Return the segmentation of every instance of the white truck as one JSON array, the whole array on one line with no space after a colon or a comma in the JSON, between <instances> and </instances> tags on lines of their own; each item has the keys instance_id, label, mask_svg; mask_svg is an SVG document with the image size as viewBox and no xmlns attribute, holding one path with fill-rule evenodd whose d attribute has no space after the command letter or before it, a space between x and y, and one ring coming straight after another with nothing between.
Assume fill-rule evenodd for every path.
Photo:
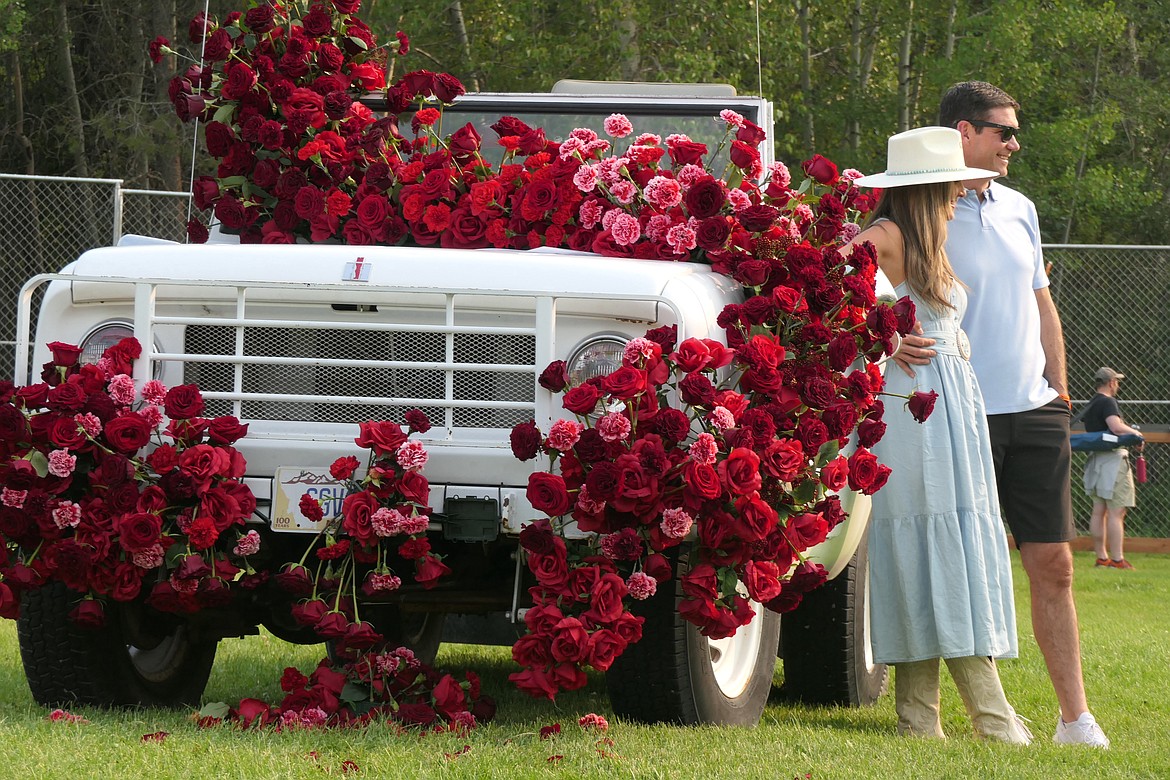
<instances>
[{"instance_id":1,"label":"white truck","mask_svg":"<svg viewBox=\"0 0 1170 780\"><path fill-rule=\"evenodd\" d=\"M46 343L79 343L90 360L124 336L134 335L145 349L135 379L157 378L168 386L197 383L208 403L207 416L233 414L250 427L239 446L248 461L247 481L261 504L250 524L263 536L262 553L277 565L305 548L307 528L277 507L286 475L327 468L336 458L353 453L358 421L401 418L408 408L425 410L434 427L424 435L433 512L429 535L454 573L433 591L405 586L386 601L361 607L386 636L432 658L442 641L510 644L521 631L529 573L520 563L517 533L537 516L524 495L531 464L516 460L507 442L512 425L532 419L544 430L564 412L536 378L552 360L565 360L572 372L608 372L627 340L655 327L676 325L679 337L723 338L714 318L727 303L743 299L738 285L702 264L617 259L566 251L457 250L401 246L241 245L214 238L209 245L183 245L142 238L87 252L60 272L32 278L22 291L15 382L29 383L31 367L47 361ZM803 700L858 705L873 702L885 687L886 671L869 658L864 534L869 506L864 496L845 495L852 517L812 552L832 579L784 617L766 610L729 640L708 640L677 614L678 593L663 592L641 605L645 632L605 676L617 715L652 722L755 724L772 689L777 655L784 659L784 693ZM321 638L289 619L289 596L274 588L239 593L229 606L179 618L136 603L116 604L105 628L95 632L76 628L66 616L77 596L59 586L26 593L19 622L20 647L30 687L37 702L148 705L191 704L202 696L219 639L266 630L290 642L317 643ZM718 111L729 107L772 133L771 104L722 89L626 85L619 96L590 85L562 84L551 94L476 94L464 96L447 113L448 127L471 121L482 128L509 113L557 138L577 126L597 126L612 112L626 113L640 131L714 136Z\"/></svg>"}]
</instances>

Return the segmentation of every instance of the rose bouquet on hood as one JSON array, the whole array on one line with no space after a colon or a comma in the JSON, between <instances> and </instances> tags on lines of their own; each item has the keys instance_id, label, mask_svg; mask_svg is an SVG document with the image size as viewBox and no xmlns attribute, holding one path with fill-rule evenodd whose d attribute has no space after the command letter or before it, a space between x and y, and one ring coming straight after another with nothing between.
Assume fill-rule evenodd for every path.
<instances>
[{"instance_id":1,"label":"rose bouquet on hood","mask_svg":"<svg viewBox=\"0 0 1170 780\"><path fill-rule=\"evenodd\" d=\"M0 613L15 618L19 591L56 581L85 596L71 614L78 623L96 626L104 623L104 600L124 602L142 598L158 610L183 613L224 604L233 597L232 587L253 587L262 580L247 563L259 548L259 535L242 527L257 505L250 489L243 483L244 459L233 445L248 429L233 417L203 418L203 397L191 384L167 388L153 379L139 388L131 377L133 361L142 353L137 340L125 339L106 351L96 365L81 364L77 346L51 343L52 360L43 367L41 383L17 389L7 382L0 389Z\"/></svg>"},{"instance_id":2,"label":"rose bouquet on hood","mask_svg":"<svg viewBox=\"0 0 1170 780\"><path fill-rule=\"evenodd\" d=\"M913 306L879 304L875 297L876 264L869 244L844 257L834 248L837 237L849 235L835 177L824 183L808 180L795 191L773 179L761 189L770 215L751 231L740 227L739 250L723 249L717 261L745 285L745 301L727 306L718 318L725 340L686 338L679 344L673 327L655 329L627 343L619 369L573 386L559 361L540 376L543 388L563 394L562 406L572 418L557 420L546 433L530 422L512 429L513 452L523 461L545 454L549 464L531 475L527 494L534 508L546 516L526 528L520 539L537 586L530 589L535 607L524 616L529 633L514 646L514 658L526 669L511 676L524 691L549 697L584 684L586 666L604 670L640 635L641 621L630 612L631 602L652 597L660 585L680 577L680 613L710 638L728 637L752 618L759 603L780 613L797 607L804 593L825 581L824 569L803 556L845 518L837 492L846 487L867 494L880 489L890 473L868 450L883 434L880 359L892 351L894 339L914 326ZM676 572L677 553L685 544L687 565Z\"/></svg>"}]
</instances>

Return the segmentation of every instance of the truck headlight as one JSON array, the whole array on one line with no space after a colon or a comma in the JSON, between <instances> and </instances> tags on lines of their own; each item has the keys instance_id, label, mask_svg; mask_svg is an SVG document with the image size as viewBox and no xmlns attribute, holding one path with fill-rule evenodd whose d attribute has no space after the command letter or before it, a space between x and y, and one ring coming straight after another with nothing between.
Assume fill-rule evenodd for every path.
<instances>
[{"instance_id":1,"label":"truck headlight","mask_svg":"<svg viewBox=\"0 0 1170 780\"><path fill-rule=\"evenodd\" d=\"M595 337L578 347L572 354L567 364L567 372L571 385L576 386L591 378L609 374L621 367L623 354L629 339L622 336L608 334Z\"/></svg>"},{"instance_id":2,"label":"truck headlight","mask_svg":"<svg viewBox=\"0 0 1170 780\"><path fill-rule=\"evenodd\" d=\"M134 337L134 331L130 324L118 321L112 321L100 325L93 329L80 341L79 346L82 351L79 359L80 363L96 364L106 350L123 339ZM161 362L156 362L152 374L152 378L160 379L162 371L162 366ZM156 343L155 350L161 351Z\"/></svg>"}]
</instances>

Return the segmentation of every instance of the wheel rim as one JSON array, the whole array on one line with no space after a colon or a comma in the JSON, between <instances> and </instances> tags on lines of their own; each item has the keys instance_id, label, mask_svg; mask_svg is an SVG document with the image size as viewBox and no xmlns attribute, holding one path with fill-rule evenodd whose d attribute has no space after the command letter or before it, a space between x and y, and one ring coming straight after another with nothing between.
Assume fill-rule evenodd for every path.
<instances>
[{"instance_id":1,"label":"wheel rim","mask_svg":"<svg viewBox=\"0 0 1170 780\"><path fill-rule=\"evenodd\" d=\"M186 630L182 627L178 627L151 648L142 648L127 644L127 652L132 666L143 679L155 683L164 683L169 681L186 656L188 645Z\"/></svg>"},{"instance_id":2,"label":"wheel rim","mask_svg":"<svg viewBox=\"0 0 1170 780\"><path fill-rule=\"evenodd\" d=\"M752 602L752 606L756 614L748 624L739 628L734 635L723 639L708 639L709 657L714 678L721 693L728 698L733 699L743 694L753 677L761 648L764 618L762 605Z\"/></svg>"}]
</instances>

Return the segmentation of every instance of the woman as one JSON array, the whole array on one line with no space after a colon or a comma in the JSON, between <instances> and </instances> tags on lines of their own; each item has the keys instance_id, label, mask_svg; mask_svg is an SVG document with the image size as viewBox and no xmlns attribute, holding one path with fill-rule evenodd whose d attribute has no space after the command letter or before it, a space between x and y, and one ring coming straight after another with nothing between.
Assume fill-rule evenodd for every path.
<instances>
[{"instance_id":1,"label":"woman","mask_svg":"<svg viewBox=\"0 0 1170 780\"><path fill-rule=\"evenodd\" d=\"M961 181L998 176L997 172L966 167L958 131L948 128L924 126L889 138L887 172L858 179L856 184L885 189L865 229L849 245L872 242L879 266L899 293L913 300L925 336L935 339L936 356L926 366L886 372L886 392L906 396L917 389L939 393L932 415L920 425L907 413L886 413L887 432L874 451L893 471L886 486L874 495L869 540L874 661L893 664L899 733L945 738L939 719L939 660L944 658L979 736L1010 743L1029 744L1031 735L1006 700L993 659L1018 655L1009 552L997 503L994 469L981 394L969 362L969 347L959 325L966 306L965 288L955 277L945 254L946 224L964 191Z\"/></svg>"},{"instance_id":2,"label":"woman","mask_svg":"<svg viewBox=\"0 0 1170 780\"><path fill-rule=\"evenodd\" d=\"M1129 450L1123 446L1113 450L1090 453L1085 463L1084 478L1085 491L1093 500L1090 522L1090 528L1096 551L1096 566L1132 570L1134 566L1123 556L1124 521L1128 508L1136 505L1136 495L1132 470L1129 463ZM1101 367L1094 377L1096 394L1077 416L1083 419L1086 432L1108 432L1116 436L1127 434L1141 436L1140 431L1126 424L1122 418L1116 398L1124 375L1108 367ZM1144 444L1140 443L1135 447L1140 451Z\"/></svg>"}]
</instances>

